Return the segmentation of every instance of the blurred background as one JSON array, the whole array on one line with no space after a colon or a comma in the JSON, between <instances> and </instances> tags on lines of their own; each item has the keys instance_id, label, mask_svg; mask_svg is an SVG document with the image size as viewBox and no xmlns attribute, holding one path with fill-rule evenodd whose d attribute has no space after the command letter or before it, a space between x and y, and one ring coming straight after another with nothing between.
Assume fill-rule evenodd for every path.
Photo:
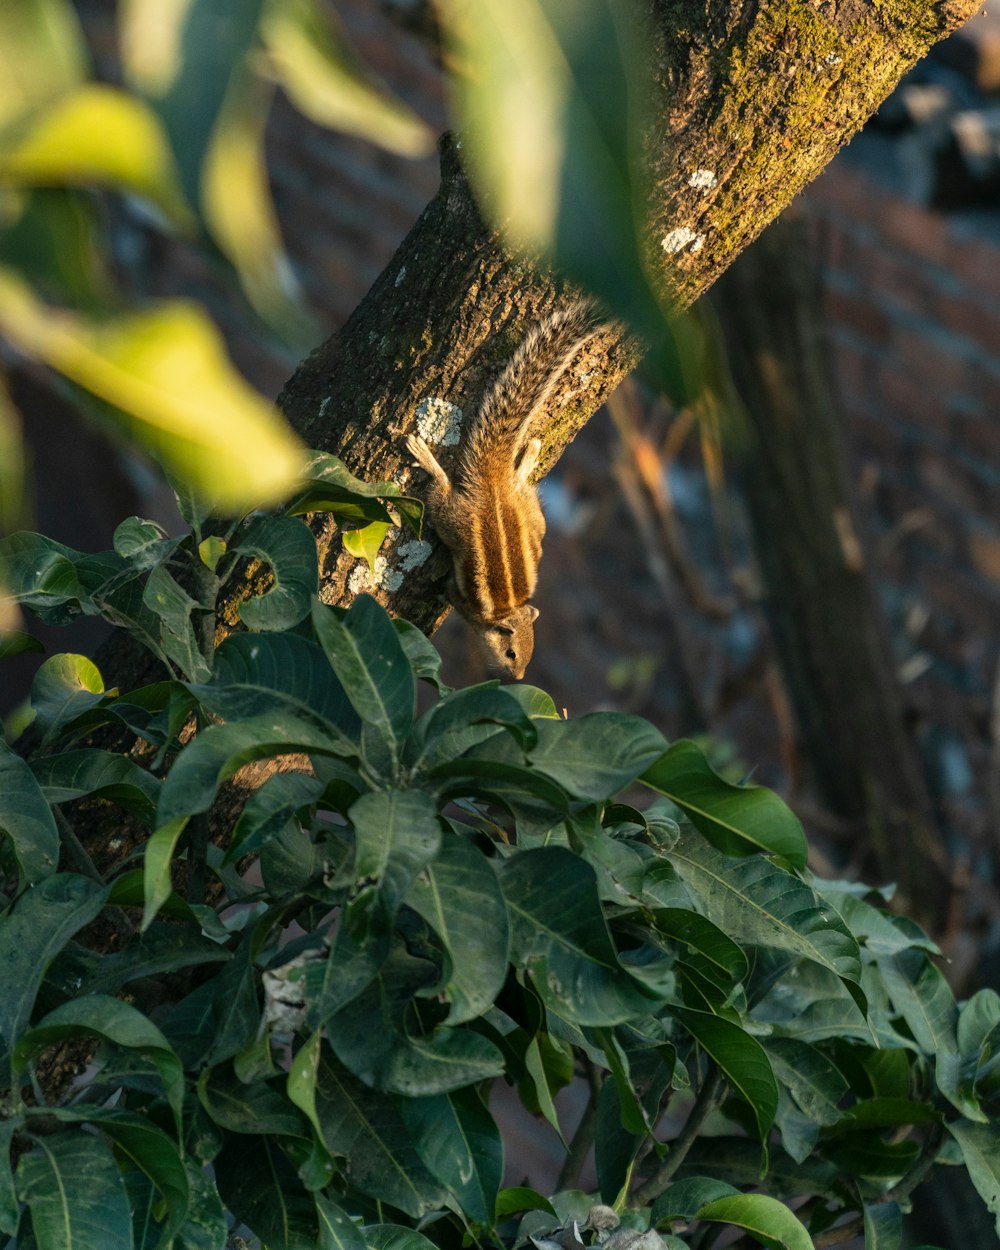
<instances>
[{"instance_id":1,"label":"blurred background","mask_svg":"<svg viewBox=\"0 0 1000 1250\"><path fill-rule=\"evenodd\" d=\"M586 428L542 487L549 528L537 602L541 610L531 679L574 714L612 706L643 714L671 737L696 736L732 779L747 775L779 789L803 818L821 872L888 875L910 828L938 873L936 924L958 991L1000 982L997 865L1000 831L1000 18L983 14L943 44L905 80L866 128L719 285L700 315L719 347L718 388L692 409L678 410L633 378ZM221 329L236 365L265 397L275 398L303 354L346 320L437 188L436 156L408 157L315 124L278 91L266 119L266 169L288 257L281 281L308 316L268 319L213 248L172 241L129 200L116 205L108 224L116 274L134 300L179 295L200 302ZM65 385L21 357L9 358L9 380L33 471L28 525L82 551L107 548L116 523L133 512L177 528L169 493L140 459L107 440ZM422 32L420 0L336 0L335 12L365 63L437 133L446 126L442 76ZM115 0L75 0L97 79L122 81ZM438 636L453 683L481 677L463 625L452 618ZM37 657L21 656L3 667L2 711L24 698ZM69 635L45 631L50 650L95 646L99 627L88 622Z\"/></svg>"}]
</instances>

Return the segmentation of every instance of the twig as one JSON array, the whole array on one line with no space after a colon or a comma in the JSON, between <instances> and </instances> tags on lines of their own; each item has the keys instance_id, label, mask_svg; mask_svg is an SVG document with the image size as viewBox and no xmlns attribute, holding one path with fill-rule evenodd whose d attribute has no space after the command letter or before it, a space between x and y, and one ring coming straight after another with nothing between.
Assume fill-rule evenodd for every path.
<instances>
[{"instance_id":1,"label":"twig","mask_svg":"<svg viewBox=\"0 0 1000 1250\"><path fill-rule=\"evenodd\" d=\"M638 1205L645 1205L655 1199L662 1192L681 1165L696 1139L706 1118L715 1106L724 1081L720 1070L713 1066L707 1074L682 1130L674 1142L666 1159L659 1169L636 1189L633 1196Z\"/></svg>"}]
</instances>

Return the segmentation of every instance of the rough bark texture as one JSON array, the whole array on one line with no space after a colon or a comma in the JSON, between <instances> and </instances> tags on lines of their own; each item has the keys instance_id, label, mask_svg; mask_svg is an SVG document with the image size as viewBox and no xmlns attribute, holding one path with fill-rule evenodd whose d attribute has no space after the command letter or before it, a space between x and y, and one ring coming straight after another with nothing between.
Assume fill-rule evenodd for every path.
<instances>
[{"instance_id":1,"label":"rough bark texture","mask_svg":"<svg viewBox=\"0 0 1000 1250\"><path fill-rule=\"evenodd\" d=\"M878 880L899 880L904 894L903 907L939 929L947 910L948 894L939 881L942 852L936 843L931 805L916 744L908 731L888 639L855 528L850 472L838 416L816 264L805 221L786 216L745 251L714 288L712 301L725 331L728 361L750 428L741 466L767 614L808 759L829 809L863 829Z\"/></svg>"}]
</instances>

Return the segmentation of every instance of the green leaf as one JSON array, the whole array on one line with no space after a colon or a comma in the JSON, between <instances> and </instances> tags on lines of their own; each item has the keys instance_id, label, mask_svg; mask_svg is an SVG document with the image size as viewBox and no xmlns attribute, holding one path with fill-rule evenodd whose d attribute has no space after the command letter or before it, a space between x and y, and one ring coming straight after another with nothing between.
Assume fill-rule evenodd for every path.
<instances>
[{"instance_id":1,"label":"green leaf","mask_svg":"<svg viewBox=\"0 0 1000 1250\"><path fill-rule=\"evenodd\" d=\"M47 802L53 804L68 802L89 795L110 799L148 824L154 819L160 788L160 781L128 757L93 747L86 747L40 758L32 761L31 770Z\"/></svg>"},{"instance_id":2,"label":"green leaf","mask_svg":"<svg viewBox=\"0 0 1000 1250\"><path fill-rule=\"evenodd\" d=\"M163 784L158 811L158 821L162 827L207 810L214 799L218 787L246 763L276 755L300 752L322 754L339 751L344 754L345 743L335 738L328 724L297 718L291 714L275 715L250 716L246 720L223 725L211 725L197 736L179 756Z\"/></svg>"},{"instance_id":3,"label":"green leaf","mask_svg":"<svg viewBox=\"0 0 1000 1250\"><path fill-rule=\"evenodd\" d=\"M61 729L82 713L98 705L104 697L105 690L103 678L96 666L86 656L69 653L60 653L43 662L32 681L31 700L39 726L45 729L47 741L53 739Z\"/></svg>"},{"instance_id":4,"label":"green leaf","mask_svg":"<svg viewBox=\"0 0 1000 1250\"><path fill-rule=\"evenodd\" d=\"M239 721L289 712L301 723L318 722L327 728L328 736L343 748L339 753L353 753L358 747L360 724L338 679L332 671L320 647L309 639L287 633L239 634L227 638L216 651L211 683L190 687L205 709L224 720Z\"/></svg>"},{"instance_id":5,"label":"green leaf","mask_svg":"<svg viewBox=\"0 0 1000 1250\"><path fill-rule=\"evenodd\" d=\"M653 924L656 931L686 946L691 953L701 957L702 964L722 986L745 978L749 970L747 957L743 950L716 925L696 912L680 908L662 908L653 913Z\"/></svg>"},{"instance_id":6,"label":"green leaf","mask_svg":"<svg viewBox=\"0 0 1000 1250\"><path fill-rule=\"evenodd\" d=\"M384 609L370 596L360 595L342 619L318 601L313 608L313 627L330 663L362 721L376 730L387 745L394 763L398 761L401 744L413 720L415 701L415 687L412 672L390 619Z\"/></svg>"},{"instance_id":7,"label":"green leaf","mask_svg":"<svg viewBox=\"0 0 1000 1250\"><path fill-rule=\"evenodd\" d=\"M174 853L180 837L190 819L190 815L181 815L163 824L151 837L145 846L144 871L144 910L142 926L143 930L148 929L163 905L173 892L171 873Z\"/></svg>"},{"instance_id":8,"label":"green leaf","mask_svg":"<svg viewBox=\"0 0 1000 1250\"><path fill-rule=\"evenodd\" d=\"M35 884L55 871L59 853L59 835L54 818L44 793L28 764L0 741L0 831L10 838L18 865L26 884Z\"/></svg>"},{"instance_id":9,"label":"green leaf","mask_svg":"<svg viewBox=\"0 0 1000 1250\"><path fill-rule=\"evenodd\" d=\"M538 735L536 743L528 753L532 770L544 774L572 795L597 801L605 801L635 779L663 750L664 740L657 730L641 718L621 713L597 712L567 721L540 718L534 722ZM509 735L496 735L468 752L465 758L520 764L523 758L522 750Z\"/></svg>"},{"instance_id":10,"label":"green leaf","mask_svg":"<svg viewBox=\"0 0 1000 1250\"><path fill-rule=\"evenodd\" d=\"M617 957L600 904L594 871L587 863L564 848L552 847L519 852L500 866L500 880L512 926L512 958L516 965L528 969L543 1001L564 1018L578 1024L611 1025L650 1011L659 999L630 976Z\"/></svg>"},{"instance_id":11,"label":"green leaf","mask_svg":"<svg viewBox=\"0 0 1000 1250\"><path fill-rule=\"evenodd\" d=\"M316 1202L319 1219L319 1237L318 1250L367 1250L367 1244L360 1228L341 1207L318 1192L314 1197Z\"/></svg>"},{"instance_id":12,"label":"green leaf","mask_svg":"<svg viewBox=\"0 0 1000 1250\"><path fill-rule=\"evenodd\" d=\"M192 614L206 610L183 589L167 569L161 565L152 570L143 589L142 600L144 606L157 618L159 625L159 641L164 653L180 670L182 675L193 681L204 680L210 675L210 664L201 651L192 620Z\"/></svg>"},{"instance_id":13,"label":"green leaf","mask_svg":"<svg viewBox=\"0 0 1000 1250\"><path fill-rule=\"evenodd\" d=\"M737 1024L704 1011L678 1007L673 1009L677 1019L720 1068L731 1088L749 1104L753 1113L759 1138L764 1142L774 1119L778 1104L778 1087L766 1053L760 1043Z\"/></svg>"},{"instance_id":14,"label":"green leaf","mask_svg":"<svg viewBox=\"0 0 1000 1250\"><path fill-rule=\"evenodd\" d=\"M835 1126L836 1131L867 1129L893 1128L910 1125L936 1123L940 1114L929 1104L904 1098L876 1097L860 1100L841 1114Z\"/></svg>"},{"instance_id":15,"label":"green leaf","mask_svg":"<svg viewBox=\"0 0 1000 1250\"><path fill-rule=\"evenodd\" d=\"M549 1200L532 1188L523 1186L516 1186L502 1189L498 1194L495 1206L495 1222L499 1224L509 1216L523 1211L540 1210L555 1217L556 1212Z\"/></svg>"},{"instance_id":16,"label":"green leaf","mask_svg":"<svg viewBox=\"0 0 1000 1250\"><path fill-rule=\"evenodd\" d=\"M800 880L765 857L732 858L707 845L698 834L682 831L676 843L662 852L694 894L702 911L725 932L738 935L742 943L772 947L815 961L843 978L853 995L858 994L861 966L858 946L837 913Z\"/></svg>"},{"instance_id":17,"label":"green leaf","mask_svg":"<svg viewBox=\"0 0 1000 1250\"><path fill-rule=\"evenodd\" d=\"M379 501L390 501L392 506L419 537L423 514L423 503L415 497L403 495L398 485L392 482L367 483L354 476L338 458L327 453L312 451L301 476L305 488L285 510L294 515L317 511L328 511L339 519L363 523L374 521L389 522L393 519L387 505Z\"/></svg>"},{"instance_id":18,"label":"green leaf","mask_svg":"<svg viewBox=\"0 0 1000 1250\"><path fill-rule=\"evenodd\" d=\"M769 1038L763 1044L775 1075L788 1090L802 1112L817 1124L825 1126L836 1124L841 1116L839 1105L848 1092L848 1082L840 1071L826 1055L816 1047L797 1039L787 1038Z\"/></svg>"},{"instance_id":19,"label":"green leaf","mask_svg":"<svg viewBox=\"0 0 1000 1250\"><path fill-rule=\"evenodd\" d=\"M973 1092L963 1083L956 1031L958 1009L951 989L941 972L921 950L910 950L897 955L878 958L877 966L894 1008L903 1018L918 1045L926 1053L934 1057L936 1082L942 1094L968 1119L985 1122L987 1118Z\"/></svg>"},{"instance_id":20,"label":"green leaf","mask_svg":"<svg viewBox=\"0 0 1000 1250\"><path fill-rule=\"evenodd\" d=\"M66 624L82 613L96 611L86 587L81 583L76 566L82 555L70 548L44 536L28 532L17 532L0 539L0 580L5 588L5 593L17 603L30 607L43 622L51 624Z\"/></svg>"},{"instance_id":21,"label":"green leaf","mask_svg":"<svg viewBox=\"0 0 1000 1250\"><path fill-rule=\"evenodd\" d=\"M0 1055L8 1061L28 1022L38 990L50 962L76 932L92 921L101 910L108 889L85 878L64 872L46 878L21 896L0 919L0 948L7 953L0 965Z\"/></svg>"},{"instance_id":22,"label":"green leaf","mask_svg":"<svg viewBox=\"0 0 1000 1250\"><path fill-rule=\"evenodd\" d=\"M447 1022L453 1025L476 1019L492 1006L506 979L509 953L509 932L506 905L496 876L485 856L461 836L444 836L437 856L415 877L404 899L433 929L442 942L448 962L445 982L440 991L451 1000Z\"/></svg>"},{"instance_id":23,"label":"green leaf","mask_svg":"<svg viewBox=\"0 0 1000 1250\"><path fill-rule=\"evenodd\" d=\"M17 1232L20 1215L20 1211L11 1162L14 1133L20 1131L22 1126L20 1118L7 1118L0 1122L0 1234L11 1235Z\"/></svg>"},{"instance_id":24,"label":"green leaf","mask_svg":"<svg viewBox=\"0 0 1000 1250\"><path fill-rule=\"evenodd\" d=\"M492 1220L503 1171L503 1144L497 1125L475 1089L468 1088L430 1098L409 1098L400 1100L400 1111L417 1154L432 1175L452 1193L467 1218L487 1226Z\"/></svg>"},{"instance_id":25,"label":"green leaf","mask_svg":"<svg viewBox=\"0 0 1000 1250\"><path fill-rule=\"evenodd\" d=\"M286 495L299 475L302 455L297 441L269 404L236 373L227 358L218 332L199 307L179 302L94 323L63 313L55 318L9 270L0 270L0 331L22 351L37 357L116 408L115 421L132 437L220 512L235 512L276 502Z\"/></svg>"},{"instance_id":26,"label":"green leaf","mask_svg":"<svg viewBox=\"0 0 1000 1250\"><path fill-rule=\"evenodd\" d=\"M297 1177L295 1170L273 1137L249 1135L227 1136L223 1148L214 1162L218 1190L224 1202L240 1221L244 1221L270 1250L315 1250L318 1234L318 1224L314 1202Z\"/></svg>"},{"instance_id":27,"label":"green leaf","mask_svg":"<svg viewBox=\"0 0 1000 1250\"><path fill-rule=\"evenodd\" d=\"M325 788L323 782L309 774L289 772L272 774L252 793L239 816L223 860L224 864L234 863L241 856L258 849L270 838L278 835L297 812L315 802Z\"/></svg>"},{"instance_id":28,"label":"green leaf","mask_svg":"<svg viewBox=\"0 0 1000 1250\"><path fill-rule=\"evenodd\" d=\"M441 658L434 646L419 629L409 622L399 618L394 618L393 625L408 661L415 675L422 680L429 682L442 692L448 689L440 680Z\"/></svg>"},{"instance_id":29,"label":"green leaf","mask_svg":"<svg viewBox=\"0 0 1000 1250\"><path fill-rule=\"evenodd\" d=\"M325 1145L333 1153L351 1159L351 1182L360 1192L398 1208L415 1219L447 1202L447 1193L431 1176L416 1154L395 1102L389 1096L369 1090L331 1059L324 1056L319 1065L316 1089L316 1108Z\"/></svg>"},{"instance_id":30,"label":"green leaf","mask_svg":"<svg viewBox=\"0 0 1000 1250\"><path fill-rule=\"evenodd\" d=\"M191 224L191 214L181 191L169 144L156 117L142 101L113 86L89 81L49 103L0 138L0 179L16 186L104 184L147 198L182 227Z\"/></svg>"},{"instance_id":31,"label":"green leaf","mask_svg":"<svg viewBox=\"0 0 1000 1250\"><path fill-rule=\"evenodd\" d=\"M371 1250L433 1250L434 1244L423 1234L411 1228L387 1223L380 1223L366 1226L364 1230L365 1239Z\"/></svg>"},{"instance_id":32,"label":"green leaf","mask_svg":"<svg viewBox=\"0 0 1000 1250\"><path fill-rule=\"evenodd\" d=\"M899 1205L895 1202L885 1202L875 1205L865 1204L863 1209L864 1219L864 1240L865 1250L898 1250L902 1237L902 1215Z\"/></svg>"},{"instance_id":33,"label":"green leaf","mask_svg":"<svg viewBox=\"0 0 1000 1250\"><path fill-rule=\"evenodd\" d=\"M228 550L228 543L220 537L212 535L202 540L198 545L198 554L201 561L211 572L215 572L221 560Z\"/></svg>"},{"instance_id":34,"label":"green leaf","mask_svg":"<svg viewBox=\"0 0 1000 1250\"><path fill-rule=\"evenodd\" d=\"M638 240L636 214L647 200L633 167L632 153L644 128L643 115L649 100L638 93L656 71L646 65L648 50L629 11L602 0L485 0L474 7L450 6L441 15L460 72L454 75L453 86L464 151L485 209L520 249L534 256L541 250L556 266L598 294L619 314L647 329L653 315Z\"/></svg>"},{"instance_id":35,"label":"green leaf","mask_svg":"<svg viewBox=\"0 0 1000 1250\"><path fill-rule=\"evenodd\" d=\"M146 1116L116 1108L101 1107L71 1108L49 1107L45 1113L65 1123L94 1123L149 1179L162 1195L167 1207L167 1217L157 1242L158 1250L167 1250L171 1238L180 1228L187 1217L191 1187L184 1163L174 1141Z\"/></svg>"},{"instance_id":36,"label":"green leaf","mask_svg":"<svg viewBox=\"0 0 1000 1250\"><path fill-rule=\"evenodd\" d=\"M702 1208L721 1197L736 1196L739 1192L731 1185L714 1178L702 1176L690 1176L673 1182L653 1203L650 1215L651 1222L656 1225L665 1224L675 1220L690 1222Z\"/></svg>"},{"instance_id":37,"label":"green leaf","mask_svg":"<svg viewBox=\"0 0 1000 1250\"><path fill-rule=\"evenodd\" d=\"M132 515L116 527L113 539L113 546L116 553L138 570L147 570L156 566L176 549L181 540L168 538L163 529L155 522Z\"/></svg>"},{"instance_id":38,"label":"green leaf","mask_svg":"<svg viewBox=\"0 0 1000 1250\"><path fill-rule=\"evenodd\" d=\"M216 1069L211 1072L206 1072L199 1084L199 1097L203 1106L217 1124L228 1131L240 1134L264 1134L307 1137L309 1133L308 1125L304 1116L281 1092L276 1086L264 1081L246 1083L238 1079L232 1071L227 1069Z\"/></svg>"},{"instance_id":39,"label":"green leaf","mask_svg":"<svg viewBox=\"0 0 1000 1250\"><path fill-rule=\"evenodd\" d=\"M309 343L319 335L304 307L302 293L282 244L280 228L271 195L265 152L266 129L273 95L272 85L242 66L233 65L229 87L213 129L201 171L201 203L205 219L216 242L234 266L246 296L257 312L290 342Z\"/></svg>"},{"instance_id":40,"label":"green leaf","mask_svg":"<svg viewBox=\"0 0 1000 1250\"><path fill-rule=\"evenodd\" d=\"M390 96L363 65L350 46L336 16L329 9L322 9L312 0L271 0L264 13L261 31L276 72L294 105L314 122L374 141L388 150L404 156L425 156L432 148L432 136L428 127L407 105Z\"/></svg>"},{"instance_id":41,"label":"green leaf","mask_svg":"<svg viewBox=\"0 0 1000 1250\"><path fill-rule=\"evenodd\" d=\"M350 904L351 917L365 915L380 926L390 924L417 875L437 857L441 846L441 830L436 807L427 795L420 791L386 790L363 795L352 807L348 815L355 829L356 846L354 871L357 887Z\"/></svg>"},{"instance_id":42,"label":"green leaf","mask_svg":"<svg viewBox=\"0 0 1000 1250\"><path fill-rule=\"evenodd\" d=\"M132 1227L127 1197L118 1167L107 1149L94 1137L77 1132L33 1138L32 1149L21 1157L17 1170L18 1197L29 1206L35 1243L42 1250L132 1250Z\"/></svg>"},{"instance_id":43,"label":"green leaf","mask_svg":"<svg viewBox=\"0 0 1000 1250\"><path fill-rule=\"evenodd\" d=\"M196 1160L189 1157L186 1163L190 1189L190 1200L187 1218L180 1232L179 1240L185 1250L224 1250L227 1240L228 1225L219 1195L214 1181Z\"/></svg>"},{"instance_id":44,"label":"green leaf","mask_svg":"<svg viewBox=\"0 0 1000 1250\"><path fill-rule=\"evenodd\" d=\"M63 0L11 0L0 7L0 127L42 105L57 98L79 85L88 72L86 46L72 6Z\"/></svg>"},{"instance_id":45,"label":"green leaf","mask_svg":"<svg viewBox=\"0 0 1000 1250\"><path fill-rule=\"evenodd\" d=\"M996 1218L996 1231L1000 1237L1000 1132L996 1120L983 1124L960 1120L947 1124L947 1128L959 1145L972 1182L988 1209Z\"/></svg>"},{"instance_id":46,"label":"green leaf","mask_svg":"<svg viewBox=\"0 0 1000 1250\"><path fill-rule=\"evenodd\" d=\"M957 1041L961 1056L978 1058L980 1050L986 1045L990 1036L1000 1023L1000 996L993 989L985 988L976 992L962 1005L957 1024Z\"/></svg>"},{"instance_id":47,"label":"green leaf","mask_svg":"<svg viewBox=\"0 0 1000 1250\"><path fill-rule=\"evenodd\" d=\"M95 1034L117 1045L136 1051L154 1065L161 1078L179 1130L184 1093L184 1075L181 1063L161 1031L139 1011L127 1003L104 995L89 995L83 998L68 1001L47 1014L41 1021L22 1035L14 1048L14 1071L20 1073L33 1055L53 1043L84 1034Z\"/></svg>"},{"instance_id":48,"label":"green leaf","mask_svg":"<svg viewBox=\"0 0 1000 1250\"><path fill-rule=\"evenodd\" d=\"M697 1219L732 1224L744 1229L770 1250L813 1250L813 1242L803 1225L789 1209L773 1198L762 1194L741 1194L718 1198L700 1209L696 1214Z\"/></svg>"},{"instance_id":49,"label":"green leaf","mask_svg":"<svg viewBox=\"0 0 1000 1250\"><path fill-rule=\"evenodd\" d=\"M0 661L28 652L43 653L46 648L42 642L29 633L19 630L5 630L0 633Z\"/></svg>"},{"instance_id":50,"label":"green leaf","mask_svg":"<svg viewBox=\"0 0 1000 1250\"><path fill-rule=\"evenodd\" d=\"M294 518L280 515L257 517L239 538L234 549L242 554L255 556L270 565L275 584L261 596L243 602L240 606L240 617L247 628L256 631L289 629L307 616L318 588L318 563L315 537L304 523Z\"/></svg>"},{"instance_id":51,"label":"green leaf","mask_svg":"<svg viewBox=\"0 0 1000 1250\"><path fill-rule=\"evenodd\" d=\"M642 776L643 783L669 798L690 818L700 832L719 849L732 856L749 855L759 851L783 856L793 867L801 869L806 865L807 847L800 821L774 792L759 786L734 786L717 776L699 747L693 741L681 740L673 744Z\"/></svg>"},{"instance_id":52,"label":"green leaf","mask_svg":"<svg viewBox=\"0 0 1000 1250\"><path fill-rule=\"evenodd\" d=\"M434 965L409 953L398 939L366 988L342 1011L324 1014L327 1039L338 1059L368 1086L407 1097L447 1093L502 1074L504 1065L499 1050L484 1036L471 1030L441 1026L422 1036L410 1031L406 1016L416 994L425 988L435 975ZM337 951L335 947L330 963L336 962Z\"/></svg>"},{"instance_id":53,"label":"green leaf","mask_svg":"<svg viewBox=\"0 0 1000 1250\"><path fill-rule=\"evenodd\" d=\"M392 527L390 522L374 521L355 529L344 529L342 539L345 550L357 559L365 559L373 576L375 575L375 561L388 533Z\"/></svg>"},{"instance_id":54,"label":"green leaf","mask_svg":"<svg viewBox=\"0 0 1000 1250\"><path fill-rule=\"evenodd\" d=\"M534 724L508 689L493 683L454 692L442 699L425 713L414 727L407 746L407 761L412 768L432 769L438 764L458 757L471 747L495 734L498 726L506 727L525 749L532 747L537 740L537 731Z\"/></svg>"}]
</instances>

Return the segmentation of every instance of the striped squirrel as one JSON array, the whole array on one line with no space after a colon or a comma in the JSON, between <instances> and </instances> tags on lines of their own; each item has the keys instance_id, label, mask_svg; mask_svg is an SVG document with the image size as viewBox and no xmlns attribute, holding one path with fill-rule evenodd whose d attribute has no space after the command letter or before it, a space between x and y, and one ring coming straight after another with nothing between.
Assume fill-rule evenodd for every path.
<instances>
[{"instance_id":1,"label":"striped squirrel","mask_svg":"<svg viewBox=\"0 0 1000 1250\"><path fill-rule=\"evenodd\" d=\"M556 312L533 328L483 400L467 430L451 477L441 466L425 440L417 435L408 436L406 448L431 478L427 501L431 522L453 556L453 573L449 588L450 600L480 638L492 671L520 680L534 651L533 624L539 612L529 601L536 585L545 522L536 489L529 479L538 462L542 442L529 435L540 413L578 350L603 327L591 305L581 303L564 312Z\"/></svg>"}]
</instances>

